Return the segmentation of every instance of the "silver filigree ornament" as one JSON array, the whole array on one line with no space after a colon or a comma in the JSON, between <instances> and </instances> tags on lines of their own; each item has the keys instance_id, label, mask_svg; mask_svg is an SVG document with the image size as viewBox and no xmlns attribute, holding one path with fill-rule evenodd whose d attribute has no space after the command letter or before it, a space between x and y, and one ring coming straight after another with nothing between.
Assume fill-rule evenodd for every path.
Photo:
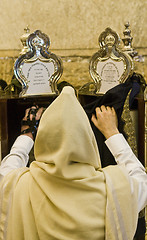
<instances>
[{"instance_id":1,"label":"silver filigree ornament","mask_svg":"<svg viewBox=\"0 0 147 240\"><path fill-rule=\"evenodd\" d=\"M122 51L119 47L120 42L120 38L118 34L110 28L106 28L105 31L100 34L99 38L99 42L100 48L92 57L90 61L89 69L90 75L94 82L96 87L95 93L104 93L111 88L120 83L121 83L125 82L128 77L132 75L134 67L132 58L126 53Z\"/></svg>"},{"instance_id":2,"label":"silver filigree ornament","mask_svg":"<svg viewBox=\"0 0 147 240\"><path fill-rule=\"evenodd\" d=\"M50 41L49 37L45 34L40 31L41 30L36 30L34 33L30 34L27 40L27 44L29 51L19 57L18 58L15 63L14 68L14 72L16 77L21 84L22 86L22 90L20 94L20 96L40 95L53 94L57 94L58 92L57 87L57 83L61 76L63 72L62 62L60 58L53 53L49 51Z\"/></svg>"}]
</instances>

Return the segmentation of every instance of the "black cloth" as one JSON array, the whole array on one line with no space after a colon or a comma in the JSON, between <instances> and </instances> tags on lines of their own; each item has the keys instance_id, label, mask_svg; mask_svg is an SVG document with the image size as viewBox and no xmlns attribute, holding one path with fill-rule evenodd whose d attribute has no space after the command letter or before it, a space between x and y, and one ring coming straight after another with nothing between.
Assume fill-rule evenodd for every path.
<instances>
[{"instance_id":1,"label":"black cloth","mask_svg":"<svg viewBox=\"0 0 147 240\"><path fill-rule=\"evenodd\" d=\"M132 87L132 83L133 82L130 81L120 84L113 88L107 91L104 95L100 96L93 102L85 106L83 106L86 112L91 124L97 143L100 154L101 161L102 165L102 167L105 167L109 165L115 165L116 163L113 156L105 144L105 138L102 133L98 130L92 122L91 119L93 113L95 113L95 108L103 105L106 106L114 107L115 110L118 118L118 128L121 133L126 137L124 131L123 132L124 123L121 118L122 113L124 104L127 96L129 92Z\"/></svg>"},{"instance_id":2,"label":"black cloth","mask_svg":"<svg viewBox=\"0 0 147 240\"><path fill-rule=\"evenodd\" d=\"M146 224L145 217L142 217L138 219L137 229L136 230L135 237L136 239L141 236L144 236L146 232Z\"/></svg>"}]
</instances>

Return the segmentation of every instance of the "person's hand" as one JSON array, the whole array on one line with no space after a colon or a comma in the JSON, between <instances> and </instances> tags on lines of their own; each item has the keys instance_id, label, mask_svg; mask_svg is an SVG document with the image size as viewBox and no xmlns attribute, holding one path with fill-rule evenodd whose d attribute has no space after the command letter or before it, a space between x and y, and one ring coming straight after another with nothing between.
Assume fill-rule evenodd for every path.
<instances>
[{"instance_id":1,"label":"person's hand","mask_svg":"<svg viewBox=\"0 0 147 240\"><path fill-rule=\"evenodd\" d=\"M113 135L119 133L118 128L118 122L116 113L113 107L112 108L108 107L106 107L102 105L100 108L98 106L95 110L96 112L96 116L93 114L91 119L94 124L101 132L105 137L107 139Z\"/></svg>"},{"instance_id":2,"label":"person's hand","mask_svg":"<svg viewBox=\"0 0 147 240\"><path fill-rule=\"evenodd\" d=\"M34 140L34 135L33 137L32 130L33 124L35 125L40 119L42 115L44 109L43 107L39 108L37 107L39 106L33 106L30 108L26 109L24 118L22 120L21 130L21 134L26 135L30 137ZM30 125L28 124L27 126L27 122L29 123L30 121ZM37 132L37 126L35 126ZM30 127L31 125L31 129ZM29 130L30 128L30 132Z\"/></svg>"}]
</instances>

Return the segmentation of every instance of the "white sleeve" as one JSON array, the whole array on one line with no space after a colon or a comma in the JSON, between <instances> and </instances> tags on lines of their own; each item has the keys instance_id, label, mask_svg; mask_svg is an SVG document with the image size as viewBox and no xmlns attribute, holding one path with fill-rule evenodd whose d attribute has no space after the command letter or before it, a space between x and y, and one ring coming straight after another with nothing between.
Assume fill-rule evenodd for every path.
<instances>
[{"instance_id":1,"label":"white sleeve","mask_svg":"<svg viewBox=\"0 0 147 240\"><path fill-rule=\"evenodd\" d=\"M11 149L9 154L2 160L0 168L0 180L8 173L12 170L18 168L24 167L27 165L29 158L29 153L31 150L33 146L34 142L31 138L25 135L20 135L16 140L13 145Z\"/></svg>"},{"instance_id":2,"label":"white sleeve","mask_svg":"<svg viewBox=\"0 0 147 240\"><path fill-rule=\"evenodd\" d=\"M124 164L128 173L130 177L130 179L135 178L137 181L139 185L139 186L138 207L140 212L147 204L147 175L145 171L145 169L141 163L137 158L131 149L129 145L125 139L122 134L117 134L112 136L108 139L105 142L107 146L113 155L118 165L120 164ZM132 183L132 185L131 188L133 185Z\"/></svg>"}]
</instances>

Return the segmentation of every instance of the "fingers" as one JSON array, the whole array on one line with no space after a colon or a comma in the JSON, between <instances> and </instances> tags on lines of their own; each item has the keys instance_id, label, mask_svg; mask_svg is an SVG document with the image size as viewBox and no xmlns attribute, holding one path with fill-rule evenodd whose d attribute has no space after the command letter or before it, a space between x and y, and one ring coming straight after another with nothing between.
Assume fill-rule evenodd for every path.
<instances>
[{"instance_id":1,"label":"fingers","mask_svg":"<svg viewBox=\"0 0 147 240\"><path fill-rule=\"evenodd\" d=\"M40 119L44 109L42 106L41 109L40 107L36 114L36 120L39 120Z\"/></svg>"},{"instance_id":2,"label":"fingers","mask_svg":"<svg viewBox=\"0 0 147 240\"><path fill-rule=\"evenodd\" d=\"M27 120L29 114L29 118L32 122L33 119L38 120L39 120L43 112L44 108L43 107L39 108L38 106L33 106L30 108L26 109L24 118L23 119L23 120ZM32 110L32 114L31 112Z\"/></svg>"},{"instance_id":3,"label":"fingers","mask_svg":"<svg viewBox=\"0 0 147 240\"><path fill-rule=\"evenodd\" d=\"M108 118L112 116L116 116L116 113L114 108L112 107L102 105L101 107L97 107L95 110L96 113L96 117L93 113L91 120L94 124L96 126L98 126L98 122L101 120L102 121L106 120L106 118Z\"/></svg>"},{"instance_id":4,"label":"fingers","mask_svg":"<svg viewBox=\"0 0 147 240\"><path fill-rule=\"evenodd\" d=\"M97 120L94 114L92 114L92 116L91 121L95 124L93 125L97 126Z\"/></svg>"},{"instance_id":5,"label":"fingers","mask_svg":"<svg viewBox=\"0 0 147 240\"><path fill-rule=\"evenodd\" d=\"M112 107L111 109L113 114L117 115L116 114L116 112L114 108Z\"/></svg>"},{"instance_id":6,"label":"fingers","mask_svg":"<svg viewBox=\"0 0 147 240\"><path fill-rule=\"evenodd\" d=\"M106 111L115 111L113 107L106 106L102 105L100 108L101 112Z\"/></svg>"},{"instance_id":7,"label":"fingers","mask_svg":"<svg viewBox=\"0 0 147 240\"><path fill-rule=\"evenodd\" d=\"M23 119L23 120L27 120L27 117L30 110L30 108L29 108L25 110L25 115Z\"/></svg>"},{"instance_id":8,"label":"fingers","mask_svg":"<svg viewBox=\"0 0 147 240\"><path fill-rule=\"evenodd\" d=\"M101 107L97 107L95 110L96 112L96 116L93 114L91 119L94 124L98 129L105 137L106 139L115 134L119 133L118 128L118 122L116 113L113 107L111 108L112 107L102 105Z\"/></svg>"},{"instance_id":9,"label":"fingers","mask_svg":"<svg viewBox=\"0 0 147 240\"><path fill-rule=\"evenodd\" d=\"M96 111L96 115L98 115L104 113L110 113L115 114L115 109L112 107L102 105L101 107L98 107L94 110Z\"/></svg>"}]
</instances>

